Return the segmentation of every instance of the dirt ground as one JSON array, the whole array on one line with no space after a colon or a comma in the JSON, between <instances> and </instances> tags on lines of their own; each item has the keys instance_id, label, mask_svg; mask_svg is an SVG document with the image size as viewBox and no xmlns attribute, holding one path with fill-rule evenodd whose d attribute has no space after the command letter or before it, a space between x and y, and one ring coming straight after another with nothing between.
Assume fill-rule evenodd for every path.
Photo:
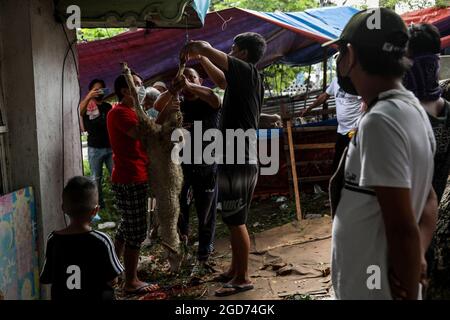
<instances>
[{"instance_id":1,"label":"dirt ground","mask_svg":"<svg viewBox=\"0 0 450 320\"><path fill-rule=\"evenodd\" d=\"M252 299L318 299L329 298L331 294L330 266L331 220L328 216L323 218L308 219L298 222L291 223L256 234L251 237L251 251L249 269L251 279L254 283L256 289L224 298L241 300ZM224 270L230 261L231 255L228 239L222 239L216 243L217 253L214 258L218 268ZM210 282L208 286L208 295L205 299L216 299L213 292L219 288L220 284Z\"/></svg>"},{"instance_id":2,"label":"dirt ground","mask_svg":"<svg viewBox=\"0 0 450 320\"><path fill-rule=\"evenodd\" d=\"M295 221L295 205L284 197L273 197L255 200L249 215L248 227L251 240L251 250L249 266L249 273L256 289L224 298L241 300L250 299L326 299L331 297L330 260L331 221L326 204L327 194L305 194L302 198L302 210L306 219ZM184 265L178 274L169 274L167 261L164 257L162 248L157 241L151 246L143 249L139 267L139 275L142 280L160 284L161 290L143 297L125 296L117 289L118 299L141 299L145 300L166 299L216 299L214 292L222 285L211 280L215 276L226 269L231 259L231 250L228 237L228 231L219 216L217 220L215 249L211 262L217 272L206 276L201 279L192 278L190 274L196 260L195 253L198 244L197 240L195 211L192 214L190 242Z\"/></svg>"}]
</instances>

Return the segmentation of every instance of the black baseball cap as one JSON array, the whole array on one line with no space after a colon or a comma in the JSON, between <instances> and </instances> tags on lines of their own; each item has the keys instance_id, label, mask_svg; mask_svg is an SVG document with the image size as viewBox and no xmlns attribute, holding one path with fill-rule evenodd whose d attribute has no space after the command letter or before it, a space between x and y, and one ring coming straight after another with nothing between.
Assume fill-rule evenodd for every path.
<instances>
[{"instance_id":1,"label":"black baseball cap","mask_svg":"<svg viewBox=\"0 0 450 320\"><path fill-rule=\"evenodd\" d=\"M393 52L402 53L406 52L409 35L407 27L401 17L392 10L385 8L375 8L361 11L355 14L349 21L342 32L339 38L325 43L321 46L325 47L334 44L350 43L358 47L371 48L375 50L380 50L386 52Z\"/></svg>"}]
</instances>

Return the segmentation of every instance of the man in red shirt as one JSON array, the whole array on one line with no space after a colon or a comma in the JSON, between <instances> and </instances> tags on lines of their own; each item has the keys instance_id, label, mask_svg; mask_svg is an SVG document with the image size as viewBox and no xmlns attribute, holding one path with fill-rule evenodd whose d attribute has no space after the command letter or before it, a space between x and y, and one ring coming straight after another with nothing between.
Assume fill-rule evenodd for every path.
<instances>
[{"instance_id":1,"label":"man in red shirt","mask_svg":"<svg viewBox=\"0 0 450 320\"><path fill-rule=\"evenodd\" d=\"M114 86L119 102L107 115L107 125L113 154L114 166L112 174L112 188L114 192L117 207L122 216L115 240L116 253L119 257L124 256L125 276L124 292L130 294L144 294L156 290L158 286L140 281L137 276L137 268L141 244L145 240L147 231L147 215L148 181L147 169L148 159L146 152L137 135L138 118L133 107L133 100L124 75L120 75L115 81ZM133 79L136 87L142 87L142 80L137 74L133 74Z\"/></svg>"}]
</instances>

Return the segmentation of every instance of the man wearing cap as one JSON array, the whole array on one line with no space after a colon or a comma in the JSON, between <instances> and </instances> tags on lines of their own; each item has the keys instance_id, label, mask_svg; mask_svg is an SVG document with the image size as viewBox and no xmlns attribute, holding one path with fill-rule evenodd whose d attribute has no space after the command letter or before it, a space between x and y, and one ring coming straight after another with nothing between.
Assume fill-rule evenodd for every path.
<instances>
[{"instance_id":1,"label":"man wearing cap","mask_svg":"<svg viewBox=\"0 0 450 320\"><path fill-rule=\"evenodd\" d=\"M426 113L412 93L406 90L401 84L402 78L409 65L409 61L405 57L407 43L409 38L407 29L400 16L388 9L379 8L362 11L353 16L338 39L334 41L338 46L337 70L339 86L348 93L361 96L369 108L361 120L357 131L350 142L345 162L345 182L333 222L332 239L332 278L336 299L420 299L421 262L430 239L426 236L431 228L428 217L433 214L435 199L432 195L433 159L435 144L433 132Z\"/></svg>"}]
</instances>

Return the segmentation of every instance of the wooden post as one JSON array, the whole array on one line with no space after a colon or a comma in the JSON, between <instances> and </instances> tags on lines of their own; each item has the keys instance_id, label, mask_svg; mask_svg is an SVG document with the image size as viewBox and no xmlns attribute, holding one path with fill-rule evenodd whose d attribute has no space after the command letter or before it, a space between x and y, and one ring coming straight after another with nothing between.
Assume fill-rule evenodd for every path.
<instances>
[{"instance_id":1,"label":"wooden post","mask_svg":"<svg viewBox=\"0 0 450 320\"><path fill-rule=\"evenodd\" d=\"M289 150L291 167L295 198L296 212L297 220L302 220L302 215L300 203L299 189L298 182L296 167L295 152L294 148L292 130L292 121L288 120L286 124L287 128Z\"/></svg>"},{"instance_id":2,"label":"wooden post","mask_svg":"<svg viewBox=\"0 0 450 320\"><path fill-rule=\"evenodd\" d=\"M327 48L324 48L324 53L323 70L323 92L325 92L327 88L327 55Z\"/></svg>"},{"instance_id":3,"label":"wooden post","mask_svg":"<svg viewBox=\"0 0 450 320\"><path fill-rule=\"evenodd\" d=\"M323 92L325 92L327 87L326 85L327 83L327 48L324 48L324 52L323 69ZM322 120L324 120L324 121L328 119L328 114L323 114L322 116ZM326 101L323 105L323 110L324 110L328 109L328 105Z\"/></svg>"}]
</instances>

